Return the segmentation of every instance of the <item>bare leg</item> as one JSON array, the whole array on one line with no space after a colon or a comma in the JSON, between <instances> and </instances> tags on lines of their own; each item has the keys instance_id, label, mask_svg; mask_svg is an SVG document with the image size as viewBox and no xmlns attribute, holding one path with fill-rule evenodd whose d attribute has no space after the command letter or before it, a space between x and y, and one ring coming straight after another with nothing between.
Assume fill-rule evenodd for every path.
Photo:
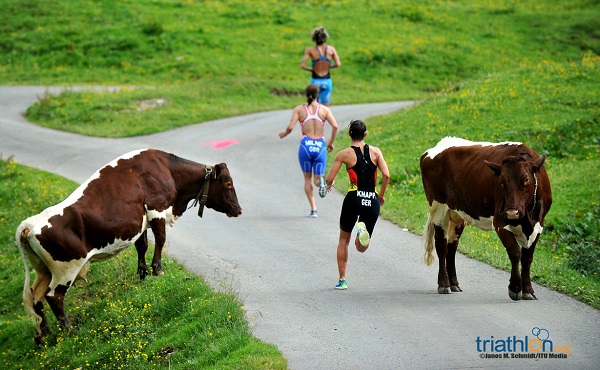
<instances>
[{"instance_id":1,"label":"bare leg","mask_svg":"<svg viewBox=\"0 0 600 370\"><path fill-rule=\"evenodd\" d=\"M340 230L339 241L337 251L337 259L339 274L339 279L346 279L346 271L348 256L348 248L351 236L351 234Z\"/></svg>"},{"instance_id":2,"label":"bare leg","mask_svg":"<svg viewBox=\"0 0 600 370\"><path fill-rule=\"evenodd\" d=\"M367 250L370 245L370 243L366 246L362 246L359 239L358 234L357 234L355 238L355 246L358 252L363 253Z\"/></svg>"},{"instance_id":3,"label":"bare leg","mask_svg":"<svg viewBox=\"0 0 600 370\"><path fill-rule=\"evenodd\" d=\"M312 174L310 173L303 173L304 177L304 187L307 198L311 208L311 210L317 210L314 198L312 179Z\"/></svg>"}]
</instances>

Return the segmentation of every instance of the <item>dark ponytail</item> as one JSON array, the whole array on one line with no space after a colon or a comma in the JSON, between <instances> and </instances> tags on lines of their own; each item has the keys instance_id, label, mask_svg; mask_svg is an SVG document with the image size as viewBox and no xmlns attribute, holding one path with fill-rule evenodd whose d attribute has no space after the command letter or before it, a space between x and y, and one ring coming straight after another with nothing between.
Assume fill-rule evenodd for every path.
<instances>
[{"instance_id":1,"label":"dark ponytail","mask_svg":"<svg viewBox=\"0 0 600 370\"><path fill-rule=\"evenodd\" d=\"M318 85L314 84L311 84L307 86L306 91L306 96L308 105L309 105L318 98L319 93L319 89Z\"/></svg>"}]
</instances>

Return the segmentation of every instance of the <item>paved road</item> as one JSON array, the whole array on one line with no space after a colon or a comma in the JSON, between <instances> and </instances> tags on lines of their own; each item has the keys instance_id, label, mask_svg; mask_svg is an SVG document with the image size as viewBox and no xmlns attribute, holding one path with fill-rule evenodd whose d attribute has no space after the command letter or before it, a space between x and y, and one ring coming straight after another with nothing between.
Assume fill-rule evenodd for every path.
<instances>
[{"instance_id":1,"label":"paved road","mask_svg":"<svg viewBox=\"0 0 600 370\"><path fill-rule=\"evenodd\" d=\"M308 208L296 159L298 132L281 141L276 134L287 125L291 110L253 114L190 126L159 134L127 139L90 138L40 128L23 119L21 113L45 91L45 87L0 87L0 151L4 159L11 155L20 163L53 172L81 183L98 168L124 152L138 148L155 147L207 164L227 162L233 176L244 213L239 219L232 219L208 210L200 220L193 209L180 219L168 237L168 253L192 271L202 275L216 288L233 290L245 303L254 335L267 342L274 343L283 351L291 369L377 369L552 368L597 369L599 365L600 312L563 295L535 285L538 301L511 302L507 293L509 274L460 255L457 262L463 293L437 295L437 269L423 266L421 239L384 220L377 225L370 250L362 255L352 249L349 257L348 276L350 288L346 291L333 290L337 275L335 256L338 233L338 217L343 196L335 191L324 199L316 197L320 218L307 219ZM542 338L552 342L554 352L570 345L569 358L481 358L476 339L493 341L497 352L514 340L526 343L535 338L531 330L541 327ZM352 118L364 118L408 107L411 101L332 107L342 127ZM216 150L211 143L233 139L238 143ZM517 353L535 354L530 350L517 348Z\"/></svg>"}]
</instances>

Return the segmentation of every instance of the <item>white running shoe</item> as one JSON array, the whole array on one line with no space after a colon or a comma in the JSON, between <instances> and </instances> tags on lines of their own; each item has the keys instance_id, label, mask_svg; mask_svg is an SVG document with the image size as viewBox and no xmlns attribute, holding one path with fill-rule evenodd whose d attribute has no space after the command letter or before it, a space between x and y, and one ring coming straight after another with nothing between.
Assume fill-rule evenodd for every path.
<instances>
[{"instance_id":1,"label":"white running shoe","mask_svg":"<svg viewBox=\"0 0 600 370\"><path fill-rule=\"evenodd\" d=\"M319 194L321 198L324 198L327 194L327 187L326 183L325 178L324 176L320 176L319 181Z\"/></svg>"},{"instance_id":2,"label":"white running shoe","mask_svg":"<svg viewBox=\"0 0 600 370\"><path fill-rule=\"evenodd\" d=\"M370 241L370 237L369 233L366 228L366 226L364 222L360 222L356 224L358 229L357 233L359 240L360 244L364 247L368 246Z\"/></svg>"}]
</instances>

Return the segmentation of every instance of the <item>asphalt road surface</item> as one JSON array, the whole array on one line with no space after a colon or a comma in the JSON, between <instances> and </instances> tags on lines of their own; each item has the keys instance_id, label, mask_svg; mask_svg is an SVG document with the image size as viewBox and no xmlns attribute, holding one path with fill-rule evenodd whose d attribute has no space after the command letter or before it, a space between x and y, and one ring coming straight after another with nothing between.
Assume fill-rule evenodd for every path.
<instances>
[{"instance_id":1,"label":"asphalt road surface","mask_svg":"<svg viewBox=\"0 0 600 370\"><path fill-rule=\"evenodd\" d=\"M600 369L600 311L534 283L538 301L511 301L507 292L509 274L463 256L457 256L458 275L464 292L447 295L437 295L437 267L426 267L421 259L423 252L420 238L381 218L376 227L369 250L364 255L351 248L348 265L348 291L335 291L334 286L337 280L336 252L339 214L343 196L335 190L323 199L316 197L320 218L308 219L309 208L303 190L303 181L296 156L300 136L299 128L282 141L277 135L289 122L292 110L265 112L198 124L154 135L123 139L90 138L41 128L26 121L21 113L47 90L58 93L60 88L33 87L0 87L0 153L5 159L11 156L19 163L52 172L81 183L97 169L123 153L140 148L159 148L205 164L228 163L244 214L235 220L207 209L199 220L194 209L184 214L167 237L167 252L190 270L203 276L213 287L234 292L244 302L253 333L260 339L277 345L288 360L290 369L378 369L553 368ZM384 114L410 106L414 102L392 102L331 107L342 129L351 119ZM539 350L542 339L546 347Z\"/></svg>"}]
</instances>

